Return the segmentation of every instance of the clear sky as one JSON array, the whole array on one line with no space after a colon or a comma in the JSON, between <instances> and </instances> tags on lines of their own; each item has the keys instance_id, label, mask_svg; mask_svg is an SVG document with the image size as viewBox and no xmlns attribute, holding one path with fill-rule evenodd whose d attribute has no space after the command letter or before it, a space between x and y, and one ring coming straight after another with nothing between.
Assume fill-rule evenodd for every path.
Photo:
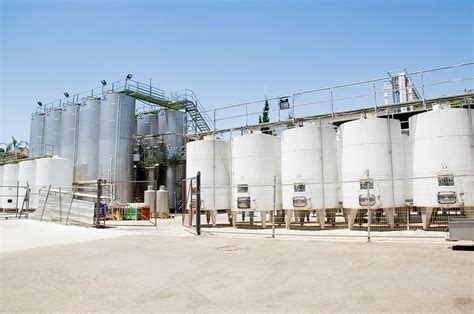
<instances>
[{"instance_id":1,"label":"clear sky","mask_svg":"<svg viewBox=\"0 0 474 314\"><path fill-rule=\"evenodd\" d=\"M111 81L121 79L128 73L134 73L134 79L146 82L152 76L154 85L168 91L190 88L194 90L206 109L274 95L382 76L389 70L404 68L415 70L465 62L473 61L474 1L258 1L97 1L1 0L1 81L0 142L9 141L11 135L29 141L30 115L35 109L37 101L47 102L59 99L65 91L76 93L97 86L102 78Z\"/></svg>"}]
</instances>

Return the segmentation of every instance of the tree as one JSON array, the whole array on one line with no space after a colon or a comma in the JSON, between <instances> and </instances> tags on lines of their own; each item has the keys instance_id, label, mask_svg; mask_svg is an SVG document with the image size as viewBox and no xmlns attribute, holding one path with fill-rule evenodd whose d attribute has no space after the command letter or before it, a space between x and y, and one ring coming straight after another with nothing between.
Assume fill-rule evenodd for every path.
<instances>
[{"instance_id":1,"label":"tree","mask_svg":"<svg viewBox=\"0 0 474 314\"><path fill-rule=\"evenodd\" d=\"M267 123L270 122L269 115L270 108L268 100L266 100L264 106L262 115L259 116L259 124ZM262 127L261 129L262 133L267 134L271 134L271 131L269 127Z\"/></svg>"}]
</instances>

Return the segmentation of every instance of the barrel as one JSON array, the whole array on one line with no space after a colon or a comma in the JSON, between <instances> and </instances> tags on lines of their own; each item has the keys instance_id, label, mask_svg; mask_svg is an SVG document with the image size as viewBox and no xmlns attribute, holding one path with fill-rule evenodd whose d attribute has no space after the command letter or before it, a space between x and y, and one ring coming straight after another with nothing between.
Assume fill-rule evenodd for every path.
<instances>
[{"instance_id":1,"label":"barrel","mask_svg":"<svg viewBox=\"0 0 474 314\"><path fill-rule=\"evenodd\" d=\"M150 207L141 207L141 220L149 220L150 218Z\"/></svg>"}]
</instances>

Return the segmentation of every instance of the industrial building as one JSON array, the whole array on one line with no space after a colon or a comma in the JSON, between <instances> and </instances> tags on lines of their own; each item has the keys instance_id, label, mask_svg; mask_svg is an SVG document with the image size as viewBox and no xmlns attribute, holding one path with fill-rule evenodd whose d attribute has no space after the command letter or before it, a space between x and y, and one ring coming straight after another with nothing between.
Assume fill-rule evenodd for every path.
<instances>
[{"instance_id":1,"label":"industrial building","mask_svg":"<svg viewBox=\"0 0 474 314\"><path fill-rule=\"evenodd\" d=\"M454 66L412 73L401 71L383 78L293 94L205 111L194 93L189 90L169 94L151 85L132 80L130 75L124 80L109 84L102 80L102 86L84 94L78 94L44 105L40 102L32 115L29 159L6 161L0 168L1 204L4 209L37 209L43 217L47 202L57 205L61 222L65 206L69 208L66 219L88 222L97 214L96 207L107 207L113 219L129 218L127 210L137 205L165 215L170 212L192 212L196 206L195 187L190 179L200 172L200 208L206 215L207 223L215 226L218 213L226 214L230 224L235 227L248 219L251 225L258 220L264 229L269 223L290 226L307 224L314 216L317 229L331 228L342 222L349 229L368 224L382 225L389 231L418 217L423 229L429 229L434 216L446 214L474 218L474 146L473 89L454 89L452 94L426 97L428 87L435 88L422 80L427 73L447 69L473 67L473 62ZM355 109L335 109L336 101L345 101L351 97L334 98L334 93L345 87L365 84L374 88L369 94L371 104L353 97L361 105ZM273 122L253 123L262 103L274 104L270 112ZM297 114L296 110L311 105L316 108L321 102L329 105L327 112ZM329 90L330 99L298 104L299 99ZM230 117L239 118L236 126L229 123L217 127ZM421 83L415 82L414 76L421 74ZM82 217L81 210L88 212L89 218ZM232 112L219 119L219 113ZM115 212L118 208L125 209L120 215ZM288 120L280 117L289 112ZM73 206L75 198L80 205Z\"/></svg>"}]
</instances>

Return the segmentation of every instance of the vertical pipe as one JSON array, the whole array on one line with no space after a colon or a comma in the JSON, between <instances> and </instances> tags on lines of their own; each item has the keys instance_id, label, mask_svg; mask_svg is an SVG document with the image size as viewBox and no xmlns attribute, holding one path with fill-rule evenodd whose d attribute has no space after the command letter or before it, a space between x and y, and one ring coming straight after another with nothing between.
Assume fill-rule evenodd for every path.
<instances>
[{"instance_id":1,"label":"vertical pipe","mask_svg":"<svg viewBox=\"0 0 474 314\"><path fill-rule=\"evenodd\" d=\"M387 110L388 135L389 139L389 147L388 151L390 159L390 168L391 182L392 202L392 211L395 218L395 198L394 177L393 156L393 148L391 128L391 123L390 114Z\"/></svg>"},{"instance_id":2,"label":"vertical pipe","mask_svg":"<svg viewBox=\"0 0 474 314\"><path fill-rule=\"evenodd\" d=\"M16 194L16 215L15 215L16 217L18 213L18 209L19 195L19 181L17 181Z\"/></svg>"},{"instance_id":3,"label":"vertical pipe","mask_svg":"<svg viewBox=\"0 0 474 314\"><path fill-rule=\"evenodd\" d=\"M368 168L366 171L367 176L366 177L367 196L367 203L368 221L368 232L367 237L368 235L368 240L366 241L370 242L371 240L371 217L370 198L370 171Z\"/></svg>"},{"instance_id":4,"label":"vertical pipe","mask_svg":"<svg viewBox=\"0 0 474 314\"><path fill-rule=\"evenodd\" d=\"M97 228L100 227L100 214L101 196L102 181L103 180L99 179L97 181L97 191L96 202L95 219L96 217L95 225Z\"/></svg>"},{"instance_id":5,"label":"vertical pipe","mask_svg":"<svg viewBox=\"0 0 474 314\"><path fill-rule=\"evenodd\" d=\"M275 239L275 226L276 208L276 176L274 176L273 191L273 207L272 224L272 238Z\"/></svg>"},{"instance_id":6,"label":"vertical pipe","mask_svg":"<svg viewBox=\"0 0 474 314\"><path fill-rule=\"evenodd\" d=\"M200 171L197 172L196 181L196 229L197 235L201 235L201 175Z\"/></svg>"}]
</instances>

